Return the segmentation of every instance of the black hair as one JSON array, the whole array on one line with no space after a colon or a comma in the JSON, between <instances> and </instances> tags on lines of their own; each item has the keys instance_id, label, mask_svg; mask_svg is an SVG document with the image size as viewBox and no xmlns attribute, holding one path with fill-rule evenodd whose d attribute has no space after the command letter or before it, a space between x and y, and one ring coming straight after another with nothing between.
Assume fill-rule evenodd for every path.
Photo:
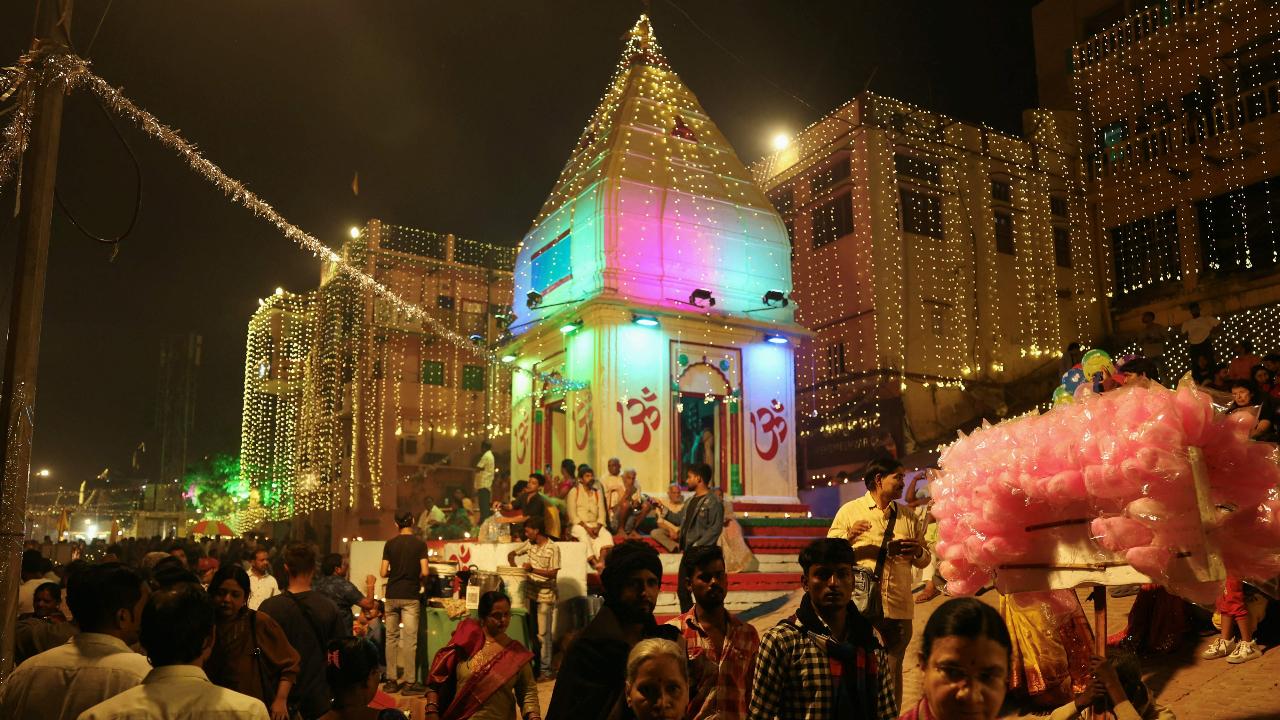
<instances>
[{"instance_id":1,"label":"black hair","mask_svg":"<svg viewBox=\"0 0 1280 720\"><path fill-rule=\"evenodd\" d=\"M803 573L807 575L811 566L816 565L834 565L839 564L856 565L856 560L853 549L848 540L841 538L820 538L812 542L801 551L798 557L798 561L802 568Z\"/></svg>"},{"instance_id":2,"label":"black hair","mask_svg":"<svg viewBox=\"0 0 1280 720\"><path fill-rule=\"evenodd\" d=\"M220 567L213 576L208 586L210 594L215 595L219 593L222 584L227 580L234 580L242 589L247 599L251 593L249 577L245 570L236 563L229 563Z\"/></svg>"},{"instance_id":3,"label":"black hair","mask_svg":"<svg viewBox=\"0 0 1280 720\"><path fill-rule=\"evenodd\" d=\"M122 547L118 544L111 544L106 547L106 553L117 555L115 556L119 557L122 553Z\"/></svg>"},{"instance_id":4,"label":"black hair","mask_svg":"<svg viewBox=\"0 0 1280 720\"><path fill-rule=\"evenodd\" d=\"M368 682L370 676L382 667L382 657L377 648L367 639L349 637L330 641L326 647L325 675L334 699L334 707L341 708L341 697L352 689Z\"/></svg>"},{"instance_id":5,"label":"black hair","mask_svg":"<svg viewBox=\"0 0 1280 720\"><path fill-rule=\"evenodd\" d=\"M152 593L143 612L140 641L154 667L189 664L201 655L206 641L212 634L215 622L215 605L208 593L195 583L182 583Z\"/></svg>"},{"instance_id":6,"label":"black hair","mask_svg":"<svg viewBox=\"0 0 1280 720\"><path fill-rule=\"evenodd\" d=\"M1067 352L1073 352L1081 350L1081 345L1078 341L1074 341L1067 345Z\"/></svg>"},{"instance_id":7,"label":"black hair","mask_svg":"<svg viewBox=\"0 0 1280 720\"><path fill-rule=\"evenodd\" d=\"M708 464L702 463L697 463L687 466L686 471L695 475L701 479L709 488L712 483L712 469Z\"/></svg>"},{"instance_id":8,"label":"black hair","mask_svg":"<svg viewBox=\"0 0 1280 720\"><path fill-rule=\"evenodd\" d=\"M492 448L492 441L486 439L481 442L481 448L487 450Z\"/></svg>"},{"instance_id":9,"label":"black hair","mask_svg":"<svg viewBox=\"0 0 1280 720\"><path fill-rule=\"evenodd\" d=\"M44 591L51 592L56 601L61 601L62 587L56 582L50 581L41 584L36 588L33 594L33 601L35 596Z\"/></svg>"},{"instance_id":10,"label":"black hair","mask_svg":"<svg viewBox=\"0 0 1280 720\"><path fill-rule=\"evenodd\" d=\"M707 546L698 546L687 549L681 559L681 565L688 571L699 570L716 561L724 561L723 551L717 544ZM692 573L686 571L686 577Z\"/></svg>"},{"instance_id":11,"label":"black hair","mask_svg":"<svg viewBox=\"0 0 1280 720\"><path fill-rule=\"evenodd\" d=\"M1266 372L1269 378L1274 379L1274 375L1264 364L1258 364L1251 367L1249 375L1250 379L1256 379L1256 376L1259 371Z\"/></svg>"},{"instance_id":12,"label":"black hair","mask_svg":"<svg viewBox=\"0 0 1280 720\"><path fill-rule=\"evenodd\" d=\"M1187 306L1188 311L1194 311L1198 312L1201 308L1199 302L1190 302Z\"/></svg>"},{"instance_id":13,"label":"black hair","mask_svg":"<svg viewBox=\"0 0 1280 720\"><path fill-rule=\"evenodd\" d=\"M480 596L477 609L478 617L482 619L488 617L492 612L494 606L497 602L504 601L510 603L510 597L501 591L496 590L492 590L484 593Z\"/></svg>"},{"instance_id":14,"label":"black hair","mask_svg":"<svg viewBox=\"0 0 1280 720\"><path fill-rule=\"evenodd\" d=\"M546 478L544 474L535 472L529 474L530 479L536 479L540 487L546 485Z\"/></svg>"},{"instance_id":15,"label":"black hair","mask_svg":"<svg viewBox=\"0 0 1280 720\"><path fill-rule=\"evenodd\" d=\"M1124 372L1144 376L1158 384L1160 381L1158 367L1154 361L1145 357L1138 357L1127 362L1119 369Z\"/></svg>"},{"instance_id":16,"label":"black hair","mask_svg":"<svg viewBox=\"0 0 1280 720\"><path fill-rule=\"evenodd\" d=\"M1247 352L1254 352L1254 346L1252 341L1247 339L1243 339L1238 342L1239 346Z\"/></svg>"},{"instance_id":17,"label":"black hair","mask_svg":"<svg viewBox=\"0 0 1280 720\"><path fill-rule=\"evenodd\" d=\"M571 459L565 458L567 459L562 460L560 467L562 471L568 470L571 476L576 476L576 472L577 464Z\"/></svg>"},{"instance_id":18,"label":"black hair","mask_svg":"<svg viewBox=\"0 0 1280 720\"><path fill-rule=\"evenodd\" d=\"M987 638L1002 646L1007 654L1011 653L1012 643L1008 629L1000 615L993 607L973 598L954 598L945 602L935 610L926 623L921 642L921 659L927 663L934 641L943 637Z\"/></svg>"},{"instance_id":19,"label":"black hair","mask_svg":"<svg viewBox=\"0 0 1280 720\"><path fill-rule=\"evenodd\" d=\"M540 533L545 534L546 530L545 525L545 517L535 515L535 516L526 517L524 523L524 527L532 527L538 530Z\"/></svg>"},{"instance_id":20,"label":"black hair","mask_svg":"<svg viewBox=\"0 0 1280 720\"><path fill-rule=\"evenodd\" d=\"M1251 402L1256 403L1260 400L1260 395L1257 384L1251 379L1240 378L1232 380L1229 387L1233 391L1238 388L1244 388L1250 391L1251 397Z\"/></svg>"},{"instance_id":21,"label":"black hair","mask_svg":"<svg viewBox=\"0 0 1280 720\"><path fill-rule=\"evenodd\" d=\"M21 573L25 575L41 574L42 570L44 558L39 550L30 549L23 551L21 559Z\"/></svg>"},{"instance_id":22,"label":"black hair","mask_svg":"<svg viewBox=\"0 0 1280 720\"><path fill-rule=\"evenodd\" d=\"M309 544L294 541L288 544L285 549L283 561L290 576L298 576L314 572L316 565L316 552Z\"/></svg>"},{"instance_id":23,"label":"black hair","mask_svg":"<svg viewBox=\"0 0 1280 720\"><path fill-rule=\"evenodd\" d=\"M397 527L403 529L414 525L414 517L412 512L406 510L398 512L395 517L395 520Z\"/></svg>"},{"instance_id":24,"label":"black hair","mask_svg":"<svg viewBox=\"0 0 1280 720\"><path fill-rule=\"evenodd\" d=\"M193 573L188 568L179 558L171 555L160 560L155 564L152 570L152 579L155 587L168 587L182 583L199 582L199 578Z\"/></svg>"},{"instance_id":25,"label":"black hair","mask_svg":"<svg viewBox=\"0 0 1280 720\"><path fill-rule=\"evenodd\" d=\"M528 484L528 480L520 480L515 483L512 487L512 494L517 495L523 492L527 488Z\"/></svg>"},{"instance_id":26,"label":"black hair","mask_svg":"<svg viewBox=\"0 0 1280 720\"><path fill-rule=\"evenodd\" d=\"M1269 353L1263 357L1263 362L1280 362L1280 354L1273 353Z\"/></svg>"},{"instance_id":27,"label":"black hair","mask_svg":"<svg viewBox=\"0 0 1280 720\"><path fill-rule=\"evenodd\" d=\"M661 580L662 574L662 563L656 550L648 544L633 540L629 540L616 545L607 556L604 569L601 575L601 583L604 589L605 604L615 605L628 579L635 571L648 570Z\"/></svg>"},{"instance_id":28,"label":"black hair","mask_svg":"<svg viewBox=\"0 0 1280 720\"><path fill-rule=\"evenodd\" d=\"M594 470L588 465L584 463L584 464L578 466L577 471L577 477L580 479L588 473L594 474Z\"/></svg>"},{"instance_id":29,"label":"black hair","mask_svg":"<svg viewBox=\"0 0 1280 720\"><path fill-rule=\"evenodd\" d=\"M885 455L872 461L865 469L863 475L863 481L869 491L875 491L876 477L887 476L902 469L904 465L896 459Z\"/></svg>"},{"instance_id":30,"label":"black hair","mask_svg":"<svg viewBox=\"0 0 1280 720\"><path fill-rule=\"evenodd\" d=\"M1141 665L1136 655L1122 650L1109 650L1108 654L1127 697L1134 707L1139 710L1149 703L1150 699L1149 690L1143 682L1141 675Z\"/></svg>"},{"instance_id":31,"label":"black hair","mask_svg":"<svg viewBox=\"0 0 1280 720\"><path fill-rule=\"evenodd\" d=\"M334 575L337 570L343 566L343 556L337 553L328 553L321 559L321 572L322 576L329 576Z\"/></svg>"},{"instance_id":32,"label":"black hair","mask_svg":"<svg viewBox=\"0 0 1280 720\"><path fill-rule=\"evenodd\" d=\"M90 565L79 571L69 574L67 586L67 605L83 632L102 632L114 629L117 612L122 609L133 610L142 596L143 577L120 562Z\"/></svg>"}]
</instances>

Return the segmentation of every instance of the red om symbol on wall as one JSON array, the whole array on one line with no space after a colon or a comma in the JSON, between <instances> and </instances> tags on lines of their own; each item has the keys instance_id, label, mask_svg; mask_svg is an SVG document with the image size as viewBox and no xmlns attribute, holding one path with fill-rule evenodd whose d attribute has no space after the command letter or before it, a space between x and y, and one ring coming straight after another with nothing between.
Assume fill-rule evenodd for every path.
<instances>
[{"instance_id":1,"label":"red om symbol on wall","mask_svg":"<svg viewBox=\"0 0 1280 720\"><path fill-rule=\"evenodd\" d=\"M657 399L656 394L647 387L641 389L642 399L631 398L627 400L625 406L620 400L615 407L623 421L621 431L622 440L629 449L636 452L645 452L651 443L653 432L657 430L660 424L660 409L653 404ZM631 432L635 426L640 426L637 432ZM640 437L633 437L638 432Z\"/></svg>"},{"instance_id":2,"label":"red om symbol on wall","mask_svg":"<svg viewBox=\"0 0 1280 720\"><path fill-rule=\"evenodd\" d=\"M529 442L529 432L530 428L528 410L522 410L520 419L515 431L516 462L520 464L524 463L528 453Z\"/></svg>"},{"instance_id":3,"label":"red om symbol on wall","mask_svg":"<svg viewBox=\"0 0 1280 720\"><path fill-rule=\"evenodd\" d=\"M591 398L589 392L579 392L575 398L573 407L574 425L574 442L578 451L585 451L590 437L592 417L590 402Z\"/></svg>"},{"instance_id":4,"label":"red om symbol on wall","mask_svg":"<svg viewBox=\"0 0 1280 720\"><path fill-rule=\"evenodd\" d=\"M787 435L787 423L782 414L786 407L775 399L770 406L758 408L749 416L753 429L753 438L757 454L762 460L771 461L776 455ZM768 440L768 447L762 447L762 440Z\"/></svg>"}]
</instances>

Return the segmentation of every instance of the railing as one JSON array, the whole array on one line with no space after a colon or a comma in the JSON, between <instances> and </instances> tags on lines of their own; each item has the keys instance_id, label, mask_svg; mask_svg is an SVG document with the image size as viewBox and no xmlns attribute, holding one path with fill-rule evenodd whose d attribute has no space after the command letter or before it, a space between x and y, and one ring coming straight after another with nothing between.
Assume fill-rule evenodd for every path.
<instances>
[{"instance_id":1,"label":"railing","mask_svg":"<svg viewBox=\"0 0 1280 720\"><path fill-rule=\"evenodd\" d=\"M1118 142L1089 156L1088 168L1090 181L1114 176L1137 169L1153 166L1163 158L1191 146L1197 146L1221 135L1280 112L1280 79L1216 103L1205 112L1185 113L1166 123L1133 137Z\"/></svg>"},{"instance_id":2,"label":"railing","mask_svg":"<svg viewBox=\"0 0 1280 720\"><path fill-rule=\"evenodd\" d=\"M1113 26L1074 45L1072 49L1071 70L1086 68L1099 62L1121 50L1159 32L1166 26L1179 22L1198 11L1214 4L1214 0L1163 0L1158 4L1152 5L1136 12Z\"/></svg>"}]
</instances>

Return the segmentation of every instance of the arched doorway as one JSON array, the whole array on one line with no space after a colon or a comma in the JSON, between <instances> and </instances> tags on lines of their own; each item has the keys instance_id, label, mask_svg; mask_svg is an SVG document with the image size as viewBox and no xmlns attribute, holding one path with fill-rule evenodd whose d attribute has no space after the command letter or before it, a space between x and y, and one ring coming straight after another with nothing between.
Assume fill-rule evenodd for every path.
<instances>
[{"instance_id":1,"label":"arched doorway","mask_svg":"<svg viewBox=\"0 0 1280 720\"><path fill-rule=\"evenodd\" d=\"M731 495L740 495L743 491L740 473L741 427L737 392L724 372L708 361L688 364L680 374L673 395L675 410L673 453L673 476L683 482L685 468L697 462L711 465L714 484Z\"/></svg>"}]
</instances>

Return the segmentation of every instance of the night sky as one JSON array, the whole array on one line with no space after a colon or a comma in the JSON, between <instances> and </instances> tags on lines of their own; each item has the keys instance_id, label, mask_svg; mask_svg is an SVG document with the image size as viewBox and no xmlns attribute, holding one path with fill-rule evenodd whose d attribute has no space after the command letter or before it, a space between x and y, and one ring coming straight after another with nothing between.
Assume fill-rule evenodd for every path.
<instances>
[{"instance_id":1,"label":"night sky","mask_svg":"<svg viewBox=\"0 0 1280 720\"><path fill-rule=\"evenodd\" d=\"M184 135L297 225L337 247L350 226L371 218L503 244L517 244L543 202L614 71L625 34L643 8L638 0L467 3L310 0L128 0L112 3L89 54L96 72ZM205 337L193 452L238 451L246 324L258 301L279 286L303 292L318 282L318 263L267 224L225 198L162 146L117 120L143 168L142 215L112 263L109 249L79 234L59 211L55 214L43 328L33 465L53 471L45 486L74 485L109 466L126 473L131 450L141 440L152 440L160 344L166 335L195 331ZM968 121L1019 133L1021 111L1036 104L1030 0L995 2L654 0L653 26L670 62L747 163L764 154L774 133L801 129L866 87ZM82 223L102 236L121 233L134 209L134 172L126 151L94 104L81 93L66 103L58 181L63 200ZM0 65L11 65L29 44L36 0L14 0L0 8ZM16 236L12 187L0 192L0 292L6 324ZM76 0L72 39L83 56L108 4L107 0ZM350 191L357 171L361 194Z\"/></svg>"}]
</instances>

